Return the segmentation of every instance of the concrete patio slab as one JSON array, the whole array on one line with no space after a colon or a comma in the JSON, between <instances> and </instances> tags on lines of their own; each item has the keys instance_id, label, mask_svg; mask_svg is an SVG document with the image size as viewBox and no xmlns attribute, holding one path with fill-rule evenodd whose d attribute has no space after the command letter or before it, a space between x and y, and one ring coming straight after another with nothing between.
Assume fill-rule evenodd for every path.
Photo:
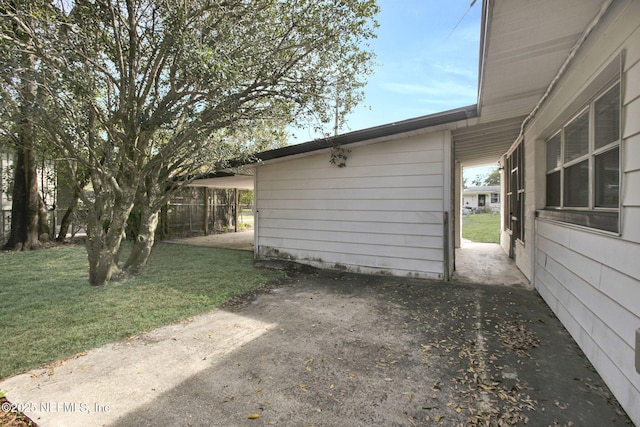
<instances>
[{"instance_id":1,"label":"concrete patio slab","mask_svg":"<svg viewBox=\"0 0 640 427\"><path fill-rule=\"evenodd\" d=\"M291 281L218 311L90 351L86 354L1 381L0 388L8 391L8 398L42 426L254 426L258 425L305 426L423 426L427 425L460 426L502 422L506 425L565 426L630 425L630 421L563 327L534 291L513 287L437 282L377 276L365 276L304 269L290 272Z\"/></svg>"},{"instance_id":2,"label":"concrete patio slab","mask_svg":"<svg viewBox=\"0 0 640 427\"><path fill-rule=\"evenodd\" d=\"M193 237L177 238L163 241L166 243L180 244L205 247L253 251L254 245L254 230L247 230L238 232L218 233L212 234L205 236L197 236Z\"/></svg>"}]
</instances>

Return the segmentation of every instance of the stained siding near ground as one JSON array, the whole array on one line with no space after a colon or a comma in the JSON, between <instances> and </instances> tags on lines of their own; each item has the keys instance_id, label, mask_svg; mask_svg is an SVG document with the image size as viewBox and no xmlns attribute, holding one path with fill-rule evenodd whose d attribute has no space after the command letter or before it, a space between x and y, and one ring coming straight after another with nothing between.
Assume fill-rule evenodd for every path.
<instances>
[{"instance_id":1,"label":"stained siding near ground","mask_svg":"<svg viewBox=\"0 0 640 427\"><path fill-rule=\"evenodd\" d=\"M535 226L535 287L569 331L635 423L640 425L640 375L635 368L635 332L640 326L640 216L640 88L640 9L640 1L616 2L607 17L590 39L570 71L525 138L536 141L538 151L556 119L571 105L571 94L578 94L593 80L599 71L621 51L625 52L623 69L621 167L622 182L621 203L621 231L618 235L590 230L557 222L537 220ZM544 161L538 162L536 184L544 183ZM543 208L544 198L534 194L539 208Z\"/></svg>"},{"instance_id":2,"label":"stained siding near ground","mask_svg":"<svg viewBox=\"0 0 640 427\"><path fill-rule=\"evenodd\" d=\"M395 140L351 148L345 167L339 168L330 164L330 153L326 149L306 157L283 160L259 166L256 171L256 208L259 222L256 241L259 258L288 258L312 265L363 272L438 278L443 278L444 257L443 252L444 163L449 149L449 135L447 130Z\"/></svg>"}]
</instances>

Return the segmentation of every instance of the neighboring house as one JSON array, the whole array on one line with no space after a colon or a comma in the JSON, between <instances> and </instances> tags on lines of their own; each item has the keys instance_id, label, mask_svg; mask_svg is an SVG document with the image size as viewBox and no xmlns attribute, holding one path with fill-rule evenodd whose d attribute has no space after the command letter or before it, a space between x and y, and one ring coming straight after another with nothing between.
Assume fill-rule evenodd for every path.
<instances>
[{"instance_id":1,"label":"neighboring house","mask_svg":"<svg viewBox=\"0 0 640 427\"><path fill-rule=\"evenodd\" d=\"M4 244L6 239L10 231L10 212L11 214L10 184L12 176L11 171L12 162L11 155L0 147L0 245Z\"/></svg>"},{"instance_id":2,"label":"neighboring house","mask_svg":"<svg viewBox=\"0 0 640 427\"><path fill-rule=\"evenodd\" d=\"M13 177L13 156L9 150L4 150L0 145L0 246L5 243L9 236L11 224L11 215L12 205L11 196L13 189L12 185ZM38 185L41 197L44 195L45 201L50 209L53 207L56 199L56 180L54 163L50 162L45 162L42 166L37 169L38 179ZM54 221L53 217L49 220Z\"/></svg>"},{"instance_id":3,"label":"neighboring house","mask_svg":"<svg viewBox=\"0 0 640 427\"><path fill-rule=\"evenodd\" d=\"M500 186L476 186L472 187L466 188L463 191L463 201L462 199L463 214L475 212L483 208L489 210L494 213L499 213L501 205L500 200Z\"/></svg>"},{"instance_id":4,"label":"neighboring house","mask_svg":"<svg viewBox=\"0 0 640 427\"><path fill-rule=\"evenodd\" d=\"M560 319L635 423L640 424L640 344L635 341L640 331L640 102L640 0L483 0L478 105L261 153L251 176L226 177L216 185L232 186L253 182L256 204L255 258L280 258L335 269L447 280L454 268L455 248L461 245L462 168L500 162L502 171L502 246Z\"/></svg>"}]
</instances>

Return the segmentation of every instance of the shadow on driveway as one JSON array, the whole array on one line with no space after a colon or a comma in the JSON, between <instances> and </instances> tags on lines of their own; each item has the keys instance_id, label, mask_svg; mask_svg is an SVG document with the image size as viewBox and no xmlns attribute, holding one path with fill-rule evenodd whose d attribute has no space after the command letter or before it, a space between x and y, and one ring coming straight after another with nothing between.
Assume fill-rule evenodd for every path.
<instances>
[{"instance_id":1,"label":"shadow on driveway","mask_svg":"<svg viewBox=\"0 0 640 427\"><path fill-rule=\"evenodd\" d=\"M69 400L75 384L91 383L82 394L87 402L110 402L108 414L88 413L65 418L65 414L40 413L42 425L177 426L369 426L484 425L581 426L627 425L631 423L563 327L534 291L515 288L311 271L291 273L291 282L256 294L217 312L146 334L131 342L111 346L91 360L95 351L61 368L51 379L23 378L17 384L31 384L31 395L42 392L54 400ZM92 383L82 377L95 363L106 363ZM30 394L21 385L20 397ZM164 359L155 358L161 352L168 356ZM187 371L185 365L199 367Z\"/></svg>"}]
</instances>

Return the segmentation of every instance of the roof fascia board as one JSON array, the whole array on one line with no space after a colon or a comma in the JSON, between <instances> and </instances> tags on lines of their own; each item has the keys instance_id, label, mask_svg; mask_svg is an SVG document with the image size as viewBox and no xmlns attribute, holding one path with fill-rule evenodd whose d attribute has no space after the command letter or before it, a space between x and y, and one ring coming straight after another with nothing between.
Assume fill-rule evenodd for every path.
<instances>
[{"instance_id":1,"label":"roof fascia board","mask_svg":"<svg viewBox=\"0 0 640 427\"><path fill-rule=\"evenodd\" d=\"M436 130L437 127L477 118L477 105L469 106L425 116L410 119L347 133L331 137L288 146L262 152L255 155L256 160L264 162L296 155L301 155L327 149L338 145L342 146L378 142L403 134L421 133L428 129L429 131Z\"/></svg>"},{"instance_id":2,"label":"roof fascia board","mask_svg":"<svg viewBox=\"0 0 640 427\"><path fill-rule=\"evenodd\" d=\"M489 35L490 28L489 27L490 21L489 17L492 12L493 4L490 0L483 0L482 5L481 28L480 35L478 79L477 108L477 115L481 116L482 105L483 87L484 83L485 57L487 49L487 44L490 38Z\"/></svg>"}]
</instances>

